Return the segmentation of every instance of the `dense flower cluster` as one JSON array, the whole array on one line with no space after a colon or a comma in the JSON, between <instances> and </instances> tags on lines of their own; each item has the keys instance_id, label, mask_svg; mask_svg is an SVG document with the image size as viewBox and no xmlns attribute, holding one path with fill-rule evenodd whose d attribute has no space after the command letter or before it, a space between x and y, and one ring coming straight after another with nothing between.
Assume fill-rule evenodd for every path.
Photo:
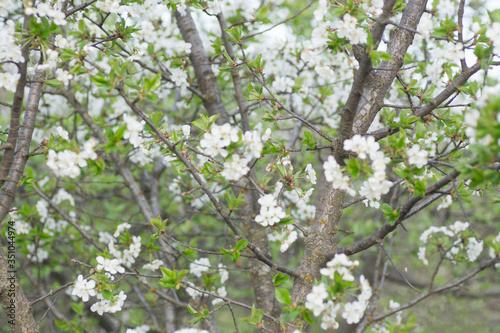
<instances>
[{"instance_id":1,"label":"dense flower cluster","mask_svg":"<svg viewBox=\"0 0 500 333\"><path fill-rule=\"evenodd\" d=\"M420 148L419 144L414 144L411 148L407 150L408 160L409 164L414 165L418 168L422 168L423 167L427 164L427 161L428 151L424 150Z\"/></svg>"},{"instance_id":2,"label":"dense flower cluster","mask_svg":"<svg viewBox=\"0 0 500 333\"><path fill-rule=\"evenodd\" d=\"M84 279L82 275L79 275L73 287L72 294L78 297L82 298L83 301L86 302L89 300L89 296L95 296L96 294L95 287L96 285L94 280L88 280Z\"/></svg>"},{"instance_id":3,"label":"dense flower cluster","mask_svg":"<svg viewBox=\"0 0 500 333\"><path fill-rule=\"evenodd\" d=\"M220 155L223 157L227 157L228 153L225 148L233 142L239 142L238 129L235 127L233 127L228 123L220 126L216 124L214 124L209 132L205 133L203 138L200 142L200 146L204 149L207 154L213 157Z\"/></svg>"},{"instance_id":4,"label":"dense flower cluster","mask_svg":"<svg viewBox=\"0 0 500 333\"><path fill-rule=\"evenodd\" d=\"M377 208L379 205L373 203L375 200L379 200L381 196L388 193L393 183L387 180L386 179L386 166L390 159L386 157L383 152L379 150L380 146L371 135L367 137L359 135L354 135L352 138L344 142L344 149L347 151L351 151L357 154L359 158L364 159L368 157L372 160L371 166L374 172L375 173L364 182L360 190L360 195L365 196L368 201L372 203L371 205Z\"/></svg>"},{"instance_id":5,"label":"dense flower cluster","mask_svg":"<svg viewBox=\"0 0 500 333\"><path fill-rule=\"evenodd\" d=\"M136 148L140 146L142 142L142 137L141 139L140 135L143 130L143 129L145 122L143 121L138 121L133 117L130 116L126 114L123 115L123 120L127 126L127 130L125 132L123 136L124 139L128 139L131 144Z\"/></svg>"},{"instance_id":6,"label":"dense flower cluster","mask_svg":"<svg viewBox=\"0 0 500 333\"><path fill-rule=\"evenodd\" d=\"M460 257L464 257L471 262L476 261L483 249L483 242L477 240L473 237L468 237L467 233L468 227L468 223L457 221L453 225L438 227L432 226L423 232L420 237L420 241L428 247L419 247L418 258L426 265L428 265L428 261L429 251L426 249L433 246L446 248L446 257L455 263ZM456 237L456 239L452 241L451 237Z\"/></svg>"},{"instance_id":7,"label":"dense flower cluster","mask_svg":"<svg viewBox=\"0 0 500 333\"><path fill-rule=\"evenodd\" d=\"M268 233L268 240L271 241L276 241L280 242L280 251L282 252L286 252L292 243L293 244L297 239L298 235L296 231L294 230L292 225L287 225L281 230L276 230L272 233Z\"/></svg>"},{"instance_id":8,"label":"dense flower cluster","mask_svg":"<svg viewBox=\"0 0 500 333\"><path fill-rule=\"evenodd\" d=\"M203 272L207 272L210 268L210 262L208 258L202 258L194 260L194 262L190 264L190 273L194 274L197 277L201 277L203 273Z\"/></svg>"},{"instance_id":9,"label":"dense flower cluster","mask_svg":"<svg viewBox=\"0 0 500 333\"><path fill-rule=\"evenodd\" d=\"M263 226L271 226L277 223L282 219L286 217L286 214L282 207L279 206L275 197L271 194L268 194L261 197L258 202L261 206L260 213L255 217L255 221Z\"/></svg>"},{"instance_id":10,"label":"dense flower cluster","mask_svg":"<svg viewBox=\"0 0 500 333\"><path fill-rule=\"evenodd\" d=\"M101 301L94 303L91 307L91 311L96 312L100 315L103 315L103 313L115 313L121 311L127 296L122 290L120 293L114 296L112 300L108 300L103 297L101 293L97 293L96 297Z\"/></svg>"},{"instance_id":11,"label":"dense flower cluster","mask_svg":"<svg viewBox=\"0 0 500 333\"><path fill-rule=\"evenodd\" d=\"M238 180L243 176L248 173L250 169L247 165L249 162L249 160L245 158L240 158L240 156L234 153L232 161L228 161L224 162L224 170L220 173L226 180L234 181Z\"/></svg>"},{"instance_id":12,"label":"dense flower cluster","mask_svg":"<svg viewBox=\"0 0 500 333\"><path fill-rule=\"evenodd\" d=\"M340 326L336 319L341 307L341 299L330 295L329 291L330 287L324 283L313 286L312 290L306 297L305 307L313 312L316 317L322 314L322 319L321 328L325 330L332 328L336 329ZM341 314L348 324L358 323L363 316L369 301L372 295L372 290L367 279L362 274L359 279L361 292L358 296L356 301L348 302L343 305L344 310ZM335 272L341 276L342 280L350 282L355 280L351 270L360 263L357 261L350 261L345 254L338 254L328 263L326 268L321 269L321 274L334 282L335 276Z\"/></svg>"},{"instance_id":13,"label":"dense flower cluster","mask_svg":"<svg viewBox=\"0 0 500 333\"><path fill-rule=\"evenodd\" d=\"M341 38L346 38L353 44L366 43L368 35L366 31L362 28L357 26L357 18L350 15L350 14L346 13L342 20L335 22L334 27L336 30L337 36Z\"/></svg>"},{"instance_id":14,"label":"dense flower cluster","mask_svg":"<svg viewBox=\"0 0 500 333\"><path fill-rule=\"evenodd\" d=\"M325 178L327 182L331 182L334 189L344 190L348 193L353 196L355 195L355 191L349 186L349 176L343 175L340 166L336 161L334 157L330 155L323 165Z\"/></svg>"},{"instance_id":15,"label":"dense flower cluster","mask_svg":"<svg viewBox=\"0 0 500 333\"><path fill-rule=\"evenodd\" d=\"M80 175L80 168L87 167L87 159L93 160L97 159L97 155L94 150L94 149L97 144L96 140L92 138L85 143L82 151L78 153L70 150L65 150L57 153L54 149L49 150L47 165L58 177L66 177L75 178Z\"/></svg>"}]
</instances>

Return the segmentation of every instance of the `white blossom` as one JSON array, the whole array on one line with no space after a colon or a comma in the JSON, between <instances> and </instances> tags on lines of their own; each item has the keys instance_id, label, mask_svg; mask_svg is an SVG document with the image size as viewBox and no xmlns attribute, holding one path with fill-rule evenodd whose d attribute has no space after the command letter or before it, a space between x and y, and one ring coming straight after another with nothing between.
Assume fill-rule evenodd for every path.
<instances>
[{"instance_id":1,"label":"white blossom","mask_svg":"<svg viewBox=\"0 0 500 333\"><path fill-rule=\"evenodd\" d=\"M350 187L348 182L349 180L348 176L343 175L340 169L340 165L335 161L334 157L330 155L323 165L326 181L331 182L334 189L346 190L350 195L355 195L355 191Z\"/></svg>"},{"instance_id":2,"label":"white blossom","mask_svg":"<svg viewBox=\"0 0 500 333\"><path fill-rule=\"evenodd\" d=\"M428 265L428 261L426 257L426 248L424 247L419 247L418 257L423 263L423 264L427 266Z\"/></svg>"},{"instance_id":3,"label":"white blossom","mask_svg":"<svg viewBox=\"0 0 500 333\"><path fill-rule=\"evenodd\" d=\"M89 300L89 296L95 296L96 294L95 287L96 285L94 280L90 280L90 281L83 278L83 275L79 275L73 286L72 295L78 296L78 297L82 298L83 302L87 302Z\"/></svg>"},{"instance_id":4,"label":"white blossom","mask_svg":"<svg viewBox=\"0 0 500 333\"><path fill-rule=\"evenodd\" d=\"M143 269L148 270L155 271L159 269L160 267L164 265L164 263L162 260L156 259L150 263L143 265Z\"/></svg>"},{"instance_id":5,"label":"white blossom","mask_svg":"<svg viewBox=\"0 0 500 333\"><path fill-rule=\"evenodd\" d=\"M97 270L100 271L104 269L105 271L110 273L111 274L122 273L126 272L124 268L120 266L120 262L119 260L115 258L110 260L111 259L103 258L102 256L98 256L96 259L98 263L96 267Z\"/></svg>"},{"instance_id":6,"label":"white blossom","mask_svg":"<svg viewBox=\"0 0 500 333\"><path fill-rule=\"evenodd\" d=\"M306 177L312 184L316 184L317 179L316 175L316 171L313 169L312 164L308 164L306 167L305 172L306 170Z\"/></svg>"},{"instance_id":7,"label":"white blossom","mask_svg":"<svg viewBox=\"0 0 500 333\"><path fill-rule=\"evenodd\" d=\"M197 259L192 263L190 263L190 273L191 273L197 277L201 277L203 272L209 271L210 267L210 262L208 258L199 258L201 259Z\"/></svg>"},{"instance_id":8,"label":"white blossom","mask_svg":"<svg viewBox=\"0 0 500 333\"><path fill-rule=\"evenodd\" d=\"M278 206L277 202L275 198L272 194L267 194L260 198L258 202L261 206L260 213L255 217L255 221L263 226L271 226L280 221L281 219L286 217L286 214L282 208L282 207Z\"/></svg>"},{"instance_id":9,"label":"white blossom","mask_svg":"<svg viewBox=\"0 0 500 333\"><path fill-rule=\"evenodd\" d=\"M324 284L320 283L319 285L313 286L311 291L306 297L305 307L312 311L314 316L319 316L324 309L324 305L323 301L328 297L328 293Z\"/></svg>"},{"instance_id":10,"label":"white blossom","mask_svg":"<svg viewBox=\"0 0 500 333\"><path fill-rule=\"evenodd\" d=\"M230 181L237 181L246 174L247 174L250 169L247 165L249 162L249 160L245 158L240 158L236 153L233 157L232 161L228 162L224 162L224 170L220 173L224 178Z\"/></svg>"},{"instance_id":11,"label":"white blossom","mask_svg":"<svg viewBox=\"0 0 500 333\"><path fill-rule=\"evenodd\" d=\"M418 144L414 144L411 148L407 150L407 154L409 159L409 164L414 165L418 168L420 168L424 167L427 163L427 157L428 153L426 150L422 150Z\"/></svg>"},{"instance_id":12,"label":"white blossom","mask_svg":"<svg viewBox=\"0 0 500 333\"><path fill-rule=\"evenodd\" d=\"M344 307L344 311L341 316L345 319L348 324L355 324L359 322L363 316L364 312L366 308L361 302L357 301L353 302L345 303Z\"/></svg>"},{"instance_id":13,"label":"white blossom","mask_svg":"<svg viewBox=\"0 0 500 333\"><path fill-rule=\"evenodd\" d=\"M145 122L143 121L138 121L132 117L125 114L123 115L123 120L126 124L127 125L127 129L124 133L123 138L127 140L128 139L131 144L135 147L137 148L142 143L143 139L139 136L143 129Z\"/></svg>"},{"instance_id":14,"label":"white blossom","mask_svg":"<svg viewBox=\"0 0 500 333\"><path fill-rule=\"evenodd\" d=\"M483 249L483 242L481 241L477 241L475 238L471 237L472 238L468 238L468 243L466 247L467 254L469 262L474 262L481 253Z\"/></svg>"},{"instance_id":15,"label":"white blossom","mask_svg":"<svg viewBox=\"0 0 500 333\"><path fill-rule=\"evenodd\" d=\"M364 29L360 27L356 27L357 23L357 18L352 16L348 13L346 13L341 21L335 22L334 27L336 30L337 36L341 38L345 38L349 39L352 44L366 43L368 35Z\"/></svg>"}]
</instances>

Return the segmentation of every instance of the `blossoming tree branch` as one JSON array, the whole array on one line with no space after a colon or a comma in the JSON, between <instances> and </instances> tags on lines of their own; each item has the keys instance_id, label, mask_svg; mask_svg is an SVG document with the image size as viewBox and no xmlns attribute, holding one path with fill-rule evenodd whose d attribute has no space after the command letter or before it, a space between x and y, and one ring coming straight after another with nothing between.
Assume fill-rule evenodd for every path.
<instances>
[{"instance_id":1,"label":"blossoming tree branch","mask_svg":"<svg viewBox=\"0 0 500 333\"><path fill-rule=\"evenodd\" d=\"M492 2L457 0L321 0L317 1L251 0L1 0L0 5L0 109L1 113L0 214L1 225L0 274L1 329L16 332L282 332L408 332L420 327L436 332L420 309L440 295L453 298L498 296L496 268L500 263L500 231L497 202L500 179L500 104L497 67L500 63L500 11ZM481 320L468 308L469 321L475 331L488 331L494 321Z\"/></svg>"}]
</instances>

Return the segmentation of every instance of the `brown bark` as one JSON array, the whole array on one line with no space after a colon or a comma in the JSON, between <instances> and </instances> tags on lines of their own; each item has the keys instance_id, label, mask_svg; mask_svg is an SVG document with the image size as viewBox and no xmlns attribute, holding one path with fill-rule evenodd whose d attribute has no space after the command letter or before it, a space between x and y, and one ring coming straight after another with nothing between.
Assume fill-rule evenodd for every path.
<instances>
[{"instance_id":1,"label":"brown bark","mask_svg":"<svg viewBox=\"0 0 500 333\"><path fill-rule=\"evenodd\" d=\"M27 67L29 60L30 43L25 43L21 50L24 61L23 63L18 63L20 78L17 84L12 106L11 111L10 127L7 140L5 144L5 152L0 165L0 188L5 184L5 180L9 173L13 162L15 149L20 127L20 120L22 104L24 99L24 93L27 80ZM24 37L26 38L29 31L29 22L30 16L25 16L23 25Z\"/></svg>"},{"instance_id":2,"label":"brown bark","mask_svg":"<svg viewBox=\"0 0 500 333\"><path fill-rule=\"evenodd\" d=\"M305 239L306 247L302 261L297 270L301 277L295 279L291 299L295 302L303 302L313 286L321 277L319 270L332 258L331 253L334 248L335 236L342 213L342 208L345 192L333 189L330 184L325 181L319 183L320 199L317 205L317 210L309 234ZM373 72L369 55L363 52L360 63L359 69L356 73L351 91L342 114L338 135L334 150L334 155L338 163L342 164L347 155L343 149L343 142L355 133L364 133L369 127L375 116L381 108L383 99L393 81L397 70ZM380 66L386 68L399 69L404 61L404 56L413 39L414 33L398 28L391 41L388 49L393 59ZM409 2L403 13L400 25L415 29L426 6L426 0L415 0ZM374 44L381 40L382 35L396 1L385 1L383 12L376 22L372 31ZM288 332L293 328L287 327Z\"/></svg>"},{"instance_id":3,"label":"brown bark","mask_svg":"<svg viewBox=\"0 0 500 333\"><path fill-rule=\"evenodd\" d=\"M190 10L186 8L186 13L183 17L179 12L175 12L176 21L184 41L191 44L191 52L189 56L194 69L197 82L204 97L203 104L210 115L219 115L216 123L223 124L228 122L228 115L224 107L224 106L219 88L216 82L216 78L211 68L211 64L204 48L196 27L195 23L191 16Z\"/></svg>"},{"instance_id":4,"label":"brown bark","mask_svg":"<svg viewBox=\"0 0 500 333\"><path fill-rule=\"evenodd\" d=\"M15 197L17 190L17 185L23 173L28 157L31 140L33 132L44 80L45 70L36 70L33 78L33 82L29 93L25 111L23 123L20 130L18 143L13 156L12 164L5 183L0 194L0 221L4 220ZM11 268L8 264L4 251L0 249L0 302L6 315L9 316L12 302L15 304L15 320L8 323L14 333L28 332L38 332L38 325L34 318L30 304L20 286L16 275L8 272ZM14 285L15 295L9 295L12 283Z\"/></svg>"}]
</instances>

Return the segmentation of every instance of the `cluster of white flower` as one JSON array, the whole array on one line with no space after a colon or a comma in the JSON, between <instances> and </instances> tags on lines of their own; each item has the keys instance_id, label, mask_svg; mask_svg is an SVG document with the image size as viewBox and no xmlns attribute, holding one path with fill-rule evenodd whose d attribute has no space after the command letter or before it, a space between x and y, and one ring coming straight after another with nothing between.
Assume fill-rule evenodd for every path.
<instances>
[{"instance_id":1,"label":"cluster of white flower","mask_svg":"<svg viewBox=\"0 0 500 333\"><path fill-rule=\"evenodd\" d=\"M88 280L84 279L82 275L79 275L77 279L74 284L72 291L72 295L82 298L83 302L87 302L89 300L89 296L95 296L96 292L95 288L96 284L94 280Z\"/></svg>"},{"instance_id":2,"label":"cluster of white flower","mask_svg":"<svg viewBox=\"0 0 500 333\"><path fill-rule=\"evenodd\" d=\"M427 150L428 150L430 155L435 155L438 141L438 133L436 132L429 132L427 133L426 133L425 137L418 139L418 142L421 147Z\"/></svg>"},{"instance_id":3,"label":"cluster of white flower","mask_svg":"<svg viewBox=\"0 0 500 333\"><path fill-rule=\"evenodd\" d=\"M28 234L32 228L30 224L24 221L22 217L17 213L17 208L13 207L11 208L13 209L9 213L12 221L16 221L16 233L19 234ZM6 238L8 238L8 230L6 230Z\"/></svg>"},{"instance_id":4,"label":"cluster of white flower","mask_svg":"<svg viewBox=\"0 0 500 333\"><path fill-rule=\"evenodd\" d=\"M442 241L440 238L439 234L442 234L442 237L446 237L450 238L456 236L456 240L452 242L447 251L445 256L455 263L457 258L460 254L467 257L468 261L472 262L477 260L483 249L483 242L477 240L473 237L463 238L468 228L468 223L457 221L454 224L447 227L443 226L439 227L432 226L423 232L419 240L424 244L429 244L431 240L438 239L437 241L442 247ZM430 254L426 247L419 247L418 258L426 265L428 265L428 261L427 256Z\"/></svg>"},{"instance_id":5,"label":"cluster of white flower","mask_svg":"<svg viewBox=\"0 0 500 333\"><path fill-rule=\"evenodd\" d=\"M491 26L487 29L485 34L492 42L494 47L493 51L496 55L500 54L500 22L493 22Z\"/></svg>"},{"instance_id":6,"label":"cluster of white flower","mask_svg":"<svg viewBox=\"0 0 500 333\"><path fill-rule=\"evenodd\" d=\"M489 145L493 142L493 138L489 133L480 138L476 138L477 132L477 127L479 119L481 115L479 110L489 104L492 96L496 96L500 85L495 86L487 86L483 87L482 91L480 96L475 103L476 108L467 108L464 114L464 119L463 124L465 128L465 133L468 137L471 144L478 143L485 146ZM500 123L500 113L497 113L496 117L496 121ZM497 141L497 144L500 145L500 137Z\"/></svg>"},{"instance_id":7,"label":"cluster of white flower","mask_svg":"<svg viewBox=\"0 0 500 333\"><path fill-rule=\"evenodd\" d=\"M122 290L120 293L114 296L112 300L108 300L103 297L101 293L97 293L96 296L101 301L94 303L91 307L91 311L96 312L100 315L103 315L103 313L115 313L121 311L127 296Z\"/></svg>"},{"instance_id":8,"label":"cluster of white flower","mask_svg":"<svg viewBox=\"0 0 500 333\"><path fill-rule=\"evenodd\" d=\"M330 155L323 165L325 178L327 182L331 182L334 189L344 190L353 197L356 193L349 185L349 176L343 175L339 165L336 161L334 157Z\"/></svg>"},{"instance_id":9,"label":"cluster of white flower","mask_svg":"<svg viewBox=\"0 0 500 333\"><path fill-rule=\"evenodd\" d=\"M313 168L311 163L306 166L305 173L306 171L306 177L312 184L316 184L317 179L316 172Z\"/></svg>"},{"instance_id":10,"label":"cluster of white flower","mask_svg":"<svg viewBox=\"0 0 500 333\"><path fill-rule=\"evenodd\" d=\"M134 329L127 329L126 333L145 333L149 332L150 328L148 325L142 325L140 326L139 326Z\"/></svg>"},{"instance_id":11,"label":"cluster of white flower","mask_svg":"<svg viewBox=\"0 0 500 333\"><path fill-rule=\"evenodd\" d=\"M282 207L278 206L276 198L272 194L268 194L259 198L258 202L261 206L259 215L255 216L255 221L263 226L271 226L278 222L282 219L286 217L286 214Z\"/></svg>"},{"instance_id":12,"label":"cluster of white flower","mask_svg":"<svg viewBox=\"0 0 500 333\"><path fill-rule=\"evenodd\" d=\"M460 60L465 58L464 47L462 43L452 43L447 45L447 48L445 53L443 53L444 58L452 62L460 62Z\"/></svg>"},{"instance_id":13,"label":"cluster of white flower","mask_svg":"<svg viewBox=\"0 0 500 333\"><path fill-rule=\"evenodd\" d=\"M70 81L73 77L73 74L68 71L58 68L56 71L56 79L60 81L66 86L69 84L69 79Z\"/></svg>"},{"instance_id":14,"label":"cluster of white flower","mask_svg":"<svg viewBox=\"0 0 500 333\"><path fill-rule=\"evenodd\" d=\"M66 25L67 23L66 19L66 15L60 10L53 7L47 3L39 2L36 8L32 7L28 7L25 9L26 13L34 14L36 13L38 17L47 17L52 18L54 23L57 25Z\"/></svg>"},{"instance_id":15,"label":"cluster of white flower","mask_svg":"<svg viewBox=\"0 0 500 333\"><path fill-rule=\"evenodd\" d=\"M18 81L21 78L17 68L11 61L15 63L24 62L24 59L21 52L20 43L16 36L15 25L12 20L8 20L6 23L0 22L0 63L2 64L0 74L0 88L4 88L9 91L15 92ZM2 9L0 4L0 16L2 16ZM3 5L8 5L5 1Z\"/></svg>"},{"instance_id":16,"label":"cluster of white flower","mask_svg":"<svg viewBox=\"0 0 500 333\"><path fill-rule=\"evenodd\" d=\"M227 281L229 277L229 273L228 272L225 268L227 268L221 263L219 263L218 268L219 273L221 281L221 284L223 284Z\"/></svg>"},{"instance_id":17,"label":"cluster of white flower","mask_svg":"<svg viewBox=\"0 0 500 333\"><path fill-rule=\"evenodd\" d=\"M388 193L393 182L386 180L386 166L390 159L386 157L383 152L379 150L380 146L371 135L367 137L359 135L355 135L350 139L344 141L344 149L347 151L351 151L357 154L359 158L364 159L368 157L372 160L371 166L374 172L374 173L368 180L364 182L360 190L360 195L365 196L368 201L365 204L369 203L373 207L378 208L379 204L374 200L379 200L381 196Z\"/></svg>"},{"instance_id":18,"label":"cluster of white flower","mask_svg":"<svg viewBox=\"0 0 500 333\"><path fill-rule=\"evenodd\" d=\"M162 260L156 259L150 263L143 265L143 269L148 270L155 271L159 269L160 267L164 265L164 263Z\"/></svg>"},{"instance_id":19,"label":"cluster of white flower","mask_svg":"<svg viewBox=\"0 0 500 333\"><path fill-rule=\"evenodd\" d=\"M43 241L39 241L37 245L31 243L27 245L28 254L27 257L31 262L36 263L40 263L47 259L48 259L49 255L47 251L43 248L44 243Z\"/></svg>"},{"instance_id":20,"label":"cluster of white flower","mask_svg":"<svg viewBox=\"0 0 500 333\"><path fill-rule=\"evenodd\" d=\"M361 292L358 296L357 301L346 303L344 307L344 311L341 316L345 319L348 324L354 324L359 322L363 316L366 309L369 301L372 296L372 290L370 285L367 279L361 274L360 279Z\"/></svg>"},{"instance_id":21,"label":"cluster of white flower","mask_svg":"<svg viewBox=\"0 0 500 333\"><path fill-rule=\"evenodd\" d=\"M311 310L315 316L323 315L322 319L321 328L325 330L332 328L336 329L339 325L336 319L340 309L341 305L338 299L327 300L329 297L327 287L323 282L318 285L312 287L312 291L306 297L305 307ZM360 286L361 292L358 296L356 301L350 302L344 304L344 309L342 316L348 324L358 323L361 319L365 311L372 294L372 290L368 281L362 274L360 277ZM327 263L327 268L320 269L321 274L334 281L335 271L346 281L354 281L354 277L350 271L360 263L357 261L350 261L345 254L338 254L331 261Z\"/></svg>"},{"instance_id":22,"label":"cluster of white flower","mask_svg":"<svg viewBox=\"0 0 500 333\"><path fill-rule=\"evenodd\" d=\"M286 202L285 206L290 206L291 202L295 204L297 208L292 208L290 215L300 221L306 221L313 218L317 208L313 205L309 205L308 203L315 188L310 188L306 192L296 188L290 191L284 191L284 195L283 195L287 202ZM281 190L283 185L281 182L278 182L275 191L275 195L276 197Z\"/></svg>"},{"instance_id":23,"label":"cluster of white flower","mask_svg":"<svg viewBox=\"0 0 500 333\"><path fill-rule=\"evenodd\" d=\"M410 149L407 149L408 160L409 164L414 165L418 168L420 168L424 167L427 163L427 161L428 151L421 149L419 145L415 143Z\"/></svg>"},{"instance_id":24,"label":"cluster of white flower","mask_svg":"<svg viewBox=\"0 0 500 333\"><path fill-rule=\"evenodd\" d=\"M187 294L194 300L197 298L202 296L203 294L203 293L193 288L191 288L189 282L188 284L185 290L186 290Z\"/></svg>"},{"instance_id":25,"label":"cluster of white flower","mask_svg":"<svg viewBox=\"0 0 500 333\"><path fill-rule=\"evenodd\" d=\"M187 86L188 84L187 79L188 77L186 72L180 68L173 68L171 69L170 70L171 74L170 78L176 86Z\"/></svg>"},{"instance_id":26,"label":"cluster of white flower","mask_svg":"<svg viewBox=\"0 0 500 333\"><path fill-rule=\"evenodd\" d=\"M13 0L4 0L0 1L0 17L7 17L9 14L9 12L13 12L17 7L16 2Z\"/></svg>"},{"instance_id":27,"label":"cluster of white flower","mask_svg":"<svg viewBox=\"0 0 500 333\"><path fill-rule=\"evenodd\" d=\"M318 8L315 10L313 14L315 18L315 20L319 22L323 20L324 16L328 13L329 1L325 0L320 0L318 4Z\"/></svg>"},{"instance_id":28,"label":"cluster of white flower","mask_svg":"<svg viewBox=\"0 0 500 333\"><path fill-rule=\"evenodd\" d=\"M66 177L75 178L80 175L80 168L87 167L87 159L93 160L97 159L97 155L94 151L95 146L97 145L97 141L92 138L85 143L82 152L76 153L70 150L65 150L58 153L52 149L49 151L48 155L47 166L59 177Z\"/></svg>"},{"instance_id":29,"label":"cluster of white flower","mask_svg":"<svg viewBox=\"0 0 500 333\"><path fill-rule=\"evenodd\" d=\"M220 173L224 178L230 181L237 181L242 177L247 174L250 169L247 165L249 162L249 160L245 158L240 158L240 156L235 153L232 157L232 161L228 161L224 162L224 170Z\"/></svg>"},{"instance_id":30,"label":"cluster of white flower","mask_svg":"<svg viewBox=\"0 0 500 333\"><path fill-rule=\"evenodd\" d=\"M438 206L437 209L439 212L439 210L447 208L451 206L452 202L452 196L450 195L445 195L445 196L441 198L441 202Z\"/></svg>"},{"instance_id":31,"label":"cluster of white flower","mask_svg":"<svg viewBox=\"0 0 500 333\"><path fill-rule=\"evenodd\" d=\"M207 3L207 12L212 15L216 15L222 12L222 8L224 5L224 1L222 0L215 0Z\"/></svg>"},{"instance_id":32,"label":"cluster of white flower","mask_svg":"<svg viewBox=\"0 0 500 333\"><path fill-rule=\"evenodd\" d=\"M383 13L382 9L384 4L384 0L368 0L362 3L362 7L365 12L370 13L376 16L378 16Z\"/></svg>"},{"instance_id":33,"label":"cluster of white flower","mask_svg":"<svg viewBox=\"0 0 500 333\"><path fill-rule=\"evenodd\" d=\"M129 223L124 223L119 225L118 225L116 230L113 236L106 232L100 232L99 234L100 238L99 241L108 244L108 252L118 260L118 265L124 265L128 267L135 263L135 259L139 256L141 247L141 236L132 236L132 241L128 249L125 249L122 253L115 245L116 241L117 242L116 238L123 232L131 227Z\"/></svg>"},{"instance_id":34,"label":"cluster of white flower","mask_svg":"<svg viewBox=\"0 0 500 333\"><path fill-rule=\"evenodd\" d=\"M69 47L70 45L67 39L64 38L63 35L59 34L55 36L54 43L55 46L61 48Z\"/></svg>"},{"instance_id":35,"label":"cluster of white flower","mask_svg":"<svg viewBox=\"0 0 500 333\"><path fill-rule=\"evenodd\" d=\"M127 129L124 134L123 137L124 139L128 139L131 144L136 148L140 146L143 140L142 139L139 135L143 130L143 129L145 122L143 121L138 121L133 117L129 116L126 114L123 115L123 120L126 124L127 125Z\"/></svg>"},{"instance_id":36,"label":"cluster of white flower","mask_svg":"<svg viewBox=\"0 0 500 333\"><path fill-rule=\"evenodd\" d=\"M306 296L306 300L305 307L312 311L314 316L319 316L324 309L324 300L328 297L328 293L326 289L326 284L321 283L312 287L312 291Z\"/></svg>"},{"instance_id":37,"label":"cluster of white flower","mask_svg":"<svg viewBox=\"0 0 500 333\"><path fill-rule=\"evenodd\" d=\"M57 135L64 139L64 140L69 141L69 133L60 126L59 125L56 129Z\"/></svg>"},{"instance_id":38,"label":"cluster of white flower","mask_svg":"<svg viewBox=\"0 0 500 333\"><path fill-rule=\"evenodd\" d=\"M174 333L210 333L206 330L198 329L194 328L186 328L175 331Z\"/></svg>"},{"instance_id":39,"label":"cluster of white flower","mask_svg":"<svg viewBox=\"0 0 500 333\"><path fill-rule=\"evenodd\" d=\"M490 248L489 254L492 259L496 258L500 256L500 251L494 251L496 250L492 247L495 246L497 249L500 248L500 233L499 233L492 242L492 246ZM495 265L496 268L500 268L500 263L496 264Z\"/></svg>"},{"instance_id":40,"label":"cluster of white flower","mask_svg":"<svg viewBox=\"0 0 500 333\"><path fill-rule=\"evenodd\" d=\"M337 21L333 25L336 30L337 36L341 38L348 38L351 44L355 44L366 43L368 35L366 31L362 28L357 26L357 18L352 16L348 13L346 13L341 21Z\"/></svg>"},{"instance_id":41,"label":"cluster of white flower","mask_svg":"<svg viewBox=\"0 0 500 333\"><path fill-rule=\"evenodd\" d=\"M350 261L348 257L344 254L338 254L331 260L327 263L326 268L322 268L320 271L321 274L333 280L335 272L336 272L341 276L343 280L348 281L354 281L354 277L351 272L351 269L359 265L359 261Z\"/></svg>"},{"instance_id":42,"label":"cluster of white flower","mask_svg":"<svg viewBox=\"0 0 500 333\"><path fill-rule=\"evenodd\" d=\"M200 146L205 149L205 152L209 155L215 157L219 155L223 157L227 157L228 153L225 148L231 144L231 142L239 142L238 130L236 127L232 127L229 123L227 123L221 126L214 124L209 132L205 133L203 138L200 142Z\"/></svg>"},{"instance_id":43,"label":"cluster of white flower","mask_svg":"<svg viewBox=\"0 0 500 333\"><path fill-rule=\"evenodd\" d=\"M278 241L281 243L280 248L280 250L282 253L287 251L291 244L293 244L297 239L298 235L296 231L294 230L292 225L288 225L283 228L283 230L276 230L272 233L268 233L268 240L271 241Z\"/></svg>"},{"instance_id":44,"label":"cluster of white flower","mask_svg":"<svg viewBox=\"0 0 500 333\"><path fill-rule=\"evenodd\" d=\"M121 12L120 7L120 1L116 0L104 0L100 1L97 1L95 5L100 11L108 13L119 13Z\"/></svg>"},{"instance_id":45,"label":"cluster of white flower","mask_svg":"<svg viewBox=\"0 0 500 333\"><path fill-rule=\"evenodd\" d=\"M219 296L223 297L227 296L227 292L224 286L218 288L216 292ZM220 298L214 298L216 299L212 300L212 304L215 305L224 302L224 300Z\"/></svg>"},{"instance_id":46,"label":"cluster of white flower","mask_svg":"<svg viewBox=\"0 0 500 333\"><path fill-rule=\"evenodd\" d=\"M208 271L210 268L210 262L208 258L199 258L201 259L197 259L192 263L190 263L190 273L194 274L195 276L199 278L204 274L201 273Z\"/></svg>"},{"instance_id":47,"label":"cluster of white flower","mask_svg":"<svg viewBox=\"0 0 500 333\"><path fill-rule=\"evenodd\" d=\"M284 76L277 76L273 82L272 87L275 91L280 92L292 93L291 92L295 82L294 80L288 77Z\"/></svg>"},{"instance_id":48,"label":"cluster of white flower","mask_svg":"<svg viewBox=\"0 0 500 333\"><path fill-rule=\"evenodd\" d=\"M128 223L123 223L119 225L118 225L113 236L114 237L116 238L117 237L123 232L131 228L131 225Z\"/></svg>"},{"instance_id":49,"label":"cluster of white flower","mask_svg":"<svg viewBox=\"0 0 500 333\"><path fill-rule=\"evenodd\" d=\"M106 270L104 271L111 273L109 274L123 273L125 272L125 270L121 265L120 267L120 262L119 260L115 258L110 260L99 255L96 259L98 263L96 267L97 271L99 271Z\"/></svg>"},{"instance_id":50,"label":"cluster of white flower","mask_svg":"<svg viewBox=\"0 0 500 333\"><path fill-rule=\"evenodd\" d=\"M259 132L254 130L255 131L248 131L244 133L243 137L243 141L246 145L245 150L245 156L247 159L256 158L260 158L261 156L261 152L263 148L263 145L260 134ZM267 129L266 132L267 134Z\"/></svg>"},{"instance_id":51,"label":"cluster of white flower","mask_svg":"<svg viewBox=\"0 0 500 333\"><path fill-rule=\"evenodd\" d=\"M18 80L19 80L20 76L20 74L14 74L7 72L0 72L0 88L4 88L8 91L15 92Z\"/></svg>"}]
</instances>

